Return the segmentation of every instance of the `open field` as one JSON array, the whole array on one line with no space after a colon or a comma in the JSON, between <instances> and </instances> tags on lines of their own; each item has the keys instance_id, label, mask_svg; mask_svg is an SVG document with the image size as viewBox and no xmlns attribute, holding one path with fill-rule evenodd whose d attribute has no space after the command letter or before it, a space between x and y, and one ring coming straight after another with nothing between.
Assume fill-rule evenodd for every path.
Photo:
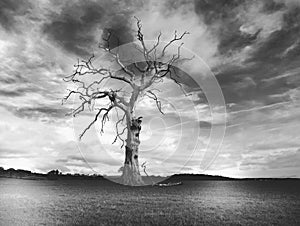
<instances>
[{"instance_id":1,"label":"open field","mask_svg":"<svg viewBox=\"0 0 300 226\"><path fill-rule=\"evenodd\" d=\"M226 224L241 225L251 225L255 224L262 225L300 225L300 180L289 181L185 181L183 185L171 187L127 187L104 181L84 180L54 181L45 180L41 181L35 180L5 179L0 177L0 225L112 225L193 225L207 224L212 225Z\"/></svg>"}]
</instances>

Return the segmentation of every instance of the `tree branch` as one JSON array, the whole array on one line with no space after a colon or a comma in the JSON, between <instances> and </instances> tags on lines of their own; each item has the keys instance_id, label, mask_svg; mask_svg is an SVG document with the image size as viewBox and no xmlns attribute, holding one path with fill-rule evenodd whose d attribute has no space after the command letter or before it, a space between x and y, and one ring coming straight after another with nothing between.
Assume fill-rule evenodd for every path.
<instances>
[{"instance_id":1,"label":"tree branch","mask_svg":"<svg viewBox=\"0 0 300 226\"><path fill-rule=\"evenodd\" d=\"M177 31L175 30L173 39L168 42L164 47L162 51L162 53L160 58L164 57L166 53L167 48L174 42L179 40L183 39L184 36L188 34L190 34L190 33L186 31L181 35L178 37L177 35Z\"/></svg>"},{"instance_id":2,"label":"tree branch","mask_svg":"<svg viewBox=\"0 0 300 226\"><path fill-rule=\"evenodd\" d=\"M146 92L152 95L150 95L146 94L147 98L148 96L149 98L154 100L158 109L161 114L165 114L164 113L162 110L161 106L161 102L158 98L155 93L154 93L150 90L149 90Z\"/></svg>"},{"instance_id":3,"label":"tree branch","mask_svg":"<svg viewBox=\"0 0 300 226\"><path fill-rule=\"evenodd\" d=\"M109 111L115 106L111 106L108 108L103 108L99 109L94 119L84 130L79 136L80 141L83 136L91 127L98 119L98 118L100 115L102 111L106 111L102 118L102 123L101 132L103 132L103 129L105 122L108 118L108 115Z\"/></svg>"},{"instance_id":4,"label":"tree branch","mask_svg":"<svg viewBox=\"0 0 300 226\"><path fill-rule=\"evenodd\" d=\"M125 118L126 114L124 113L123 117L117 121L115 127L116 125L116 136L112 144L113 144L119 139L122 143L121 147L122 149L125 143L124 139L121 137L124 133L126 131L127 127L124 127L122 131L120 133L119 130L118 125L121 123L123 123Z\"/></svg>"}]
</instances>

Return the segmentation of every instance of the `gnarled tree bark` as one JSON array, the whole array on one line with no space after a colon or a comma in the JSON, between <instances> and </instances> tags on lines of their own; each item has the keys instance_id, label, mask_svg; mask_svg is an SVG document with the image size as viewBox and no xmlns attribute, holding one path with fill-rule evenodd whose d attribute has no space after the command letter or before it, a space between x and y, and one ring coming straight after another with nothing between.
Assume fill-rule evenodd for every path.
<instances>
[{"instance_id":1,"label":"gnarled tree bark","mask_svg":"<svg viewBox=\"0 0 300 226\"><path fill-rule=\"evenodd\" d=\"M130 185L135 186L144 185L139 169L139 152L138 154L140 141L139 136L141 128L141 125L142 121L140 116L139 118L135 119L130 119L132 120L128 122L127 132L128 130L127 135L125 151L125 159L122 177L122 183L126 185Z\"/></svg>"}]
</instances>

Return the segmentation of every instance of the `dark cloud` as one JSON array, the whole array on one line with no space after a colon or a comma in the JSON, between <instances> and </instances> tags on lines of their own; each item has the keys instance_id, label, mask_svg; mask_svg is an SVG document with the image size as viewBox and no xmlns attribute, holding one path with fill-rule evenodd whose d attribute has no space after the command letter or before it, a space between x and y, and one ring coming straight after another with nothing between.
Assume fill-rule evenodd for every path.
<instances>
[{"instance_id":1,"label":"dark cloud","mask_svg":"<svg viewBox=\"0 0 300 226\"><path fill-rule=\"evenodd\" d=\"M6 77L4 76L0 77L0 83L5 84L11 84L20 83L24 83L28 82L27 79L26 79L18 72L13 72L14 76L13 76L10 74L10 76L6 76ZM10 73L11 72L6 71L6 73ZM3 69L4 71L6 70L4 69Z\"/></svg>"},{"instance_id":2,"label":"dark cloud","mask_svg":"<svg viewBox=\"0 0 300 226\"><path fill-rule=\"evenodd\" d=\"M287 9L284 3L271 0L262 1L262 5L255 1L251 2L243 1L229 1L223 0L211 1L199 0L195 2L195 11L203 20L207 24L209 29L219 41L218 48L219 54L227 56L240 50L247 46L251 46L254 50L245 62L245 65L249 64L251 69L254 70L259 71L260 77L265 76L270 76L274 75L273 70L279 73L286 70L287 67L296 65L295 62L299 61L300 42L299 41L299 28L300 14L299 7L295 7L291 9ZM261 12L267 14L279 11L285 12L283 19L283 27L279 30L275 31L265 40L258 42L258 37L263 30L259 29L254 32L250 33L243 32L241 28L245 21L243 20L242 13L246 13L250 7L260 7ZM246 72L241 71L241 75Z\"/></svg>"},{"instance_id":3,"label":"dark cloud","mask_svg":"<svg viewBox=\"0 0 300 226\"><path fill-rule=\"evenodd\" d=\"M229 66L225 68L221 70L223 71L216 73L216 77L222 89L225 100L228 103L235 103L246 100L252 100L252 99L257 97L256 88L257 87L250 87L242 84L245 78L245 77L252 76L254 71L252 68L245 68L238 66ZM244 90L240 90L240 85L245 86Z\"/></svg>"},{"instance_id":4,"label":"dark cloud","mask_svg":"<svg viewBox=\"0 0 300 226\"><path fill-rule=\"evenodd\" d=\"M5 89L0 90L0 96L9 97L17 97L22 96L29 93L36 93L40 91L40 88L32 86L26 86L28 87L19 88L8 90L3 90Z\"/></svg>"},{"instance_id":5,"label":"dark cloud","mask_svg":"<svg viewBox=\"0 0 300 226\"><path fill-rule=\"evenodd\" d=\"M107 48L113 49L121 45L134 41L133 32L128 21L128 18L124 18L124 16L116 16L108 27L104 29L104 30L102 38L107 39L109 36L109 40L108 42L104 42L104 46L109 47ZM124 21L121 24L120 21Z\"/></svg>"},{"instance_id":6,"label":"dark cloud","mask_svg":"<svg viewBox=\"0 0 300 226\"><path fill-rule=\"evenodd\" d=\"M0 90L0 96L11 97L22 96L22 93L21 93L17 91L12 91Z\"/></svg>"},{"instance_id":7,"label":"dark cloud","mask_svg":"<svg viewBox=\"0 0 300 226\"><path fill-rule=\"evenodd\" d=\"M196 0L194 1L195 5L195 12L201 16L206 24L213 24L214 22L230 18L236 16L232 14L232 13L236 7L237 7L245 2L244 0L229 0L231 1L223 0L216 0L212 1L202 0Z\"/></svg>"},{"instance_id":8,"label":"dark cloud","mask_svg":"<svg viewBox=\"0 0 300 226\"><path fill-rule=\"evenodd\" d=\"M33 119L44 119L42 118L59 119L59 118L66 119L66 114L70 111L67 108L58 104L53 106L49 105L39 105L28 107L24 107L18 106L18 107L1 103L0 102L0 107L2 107L6 109L11 112L18 117L22 118Z\"/></svg>"},{"instance_id":9,"label":"dark cloud","mask_svg":"<svg viewBox=\"0 0 300 226\"><path fill-rule=\"evenodd\" d=\"M261 31L262 30L258 30L255 34L250 34L244 33L240 31L240 25L237 25L233 23L231 27L229 24L227 28L221 29L220 34L220 42L218 45L218 47L220 54L227 54L231 53L236 50L239 50L254 43L256 41L257 37ZM228 30L229 25L231 28L231 30Z\"/></svg>"},{"instance_id":10,"label":"dark cloud","mask_svg":"<svg viewBox=\"0 0 300 226\"><path fill-rule=\"evenodd\" d=\"M290 101L291 97L286 93L290 90L299 87L300 83L299 75L300 73L290 72L288 67L283 67L278 71L270 69L267 67L263 68L258 66L253 65L251 66L246 66L242 67L238 66L231 66L215 75L222 89L225 100L228 103L234 103L242 105L245 103L249 105L250 101L253 101L253 104L258 103L266 105L282 102ZM263 79L279 76L286 74L287 73L293 73L293 75L272 80L266 81ZM237 106L233 107L236 108Z\"/></svg>"},{"instance_id":11,"label":"dark cloud","mask_svg":"<svg viewBox=\"0 0 300 226\"><path fill-rule=\"evenodd\" d=\"M66 108L60 107L57 105L52 107L48 106L27 107L24 107L15 109L14 113L19 117L26 118L40 118L44 117L59 118L65 118L66 114L68 111Z\"/></svg>"},{"instance_id":12,"label":"dark cloud","mask_svg":"<svg viewBox=\"0 0 300 226\"><path fill-rule=\"evenodd\" d=\"M211 129L212 125L211 122L205 121L199 121L199 124L200 128L205 129Z\"/></svg>"},{"instance_id":13,"label":"dark cloud","mask_svg":"<svg viewBox=\"0 0 300 226\"><path fill-rule=\"evenodd\" d=\"M24 0L1 0L0 3L0 23L3 28L9 31L11 31L15 28L16 22L16 21L15 17L19 15L24 15L28 12L28 8L30 8L30 4L28 1Z\"/></svg>"},{"instance_id":14,"label":"dark cloud","mask_svg":"<svg viewBox=\"0 0 300 226\"><path fill-rule=\"evenodd\" d=\"M78 1L77 3L69 2L63 6L62 11L58 14L52 16L52 21L48 23L44 26L44 32L54 39L57 42L68 51L72 52L78 55L83 56L90 55L95 49L101 38L100 35L100 30L104 30L104 36L108 31L112 33L111 42L111 47L115 47L119 44L123 44L132 41L133 39L131 28L131 24L132 16L130 11L120 7L122 6L109 1L94 2L90 1Z\"/></svg>"},{"instance_id":15,"label":"dark cloud","mask_svg":"<svg viewBox=\"0 0 300 226\"><path fill-rule=\"evenodd\" d=\"M235 51L240 50L246 46L251 46L251 50L245 60L242 64L236 65L229 63L226 66L214 68L215 75L223 91L224 96L227 103L250 103L250 101L267 105L290 100L289 96L283 94L290 90L299 87L300 81L297 71L299 66L300 54L300 11L299 7L294 7L288 10L283 4L278 4L272 1L263 1L262 11L265 13L270 13L277 10L285 10L284 12L281 29L272 32L267 38L257 41L258 37L263 30L260 29L253 34L243 33L240 28L244 24L238 19L237 14L248 8L250 3L242 1L195 1L195 11L209 27L208 27L217 38L219 42L218 46L219 54L226 57ZM270 80L274 77L283 75L288 73L293 73L293 76L282 76L281 78Z\"/></svg>"},{"instance_id":16,"label":"dark cloud","mask_svg":"<svg viewBox=\"0 0 300 226\"><path fill-rule=\"evenodd\" d=\"M288 11L284 14L283 21L283 27L279 30L275 31L269 36L267 40L260 44L246 62L255 63L262 67L274 67L275 69L279 69L284 66L284 69L289 66L300 65L298 64L300 57L300 41L299 37L300 33L300 7L296 7Z\"/></svg>"},{"instance_id":17,"label":"dark cloud","mask_svg":"<svg viewBox=\"0 0 300 226\"><path fill-rule=\"evenodd\" d=\"M289 100L289 96L283 96L280 98L277 96L272 97L273 94L283 94L290 90L295 88L300 85L299 73L295 72L295 70L299 70L300 50L300 42L299 38L300 30L300 9L296 7L284 13L283 22L283 27L279 30L275 31L265 40L256 45L253 46L254 50L249 56L242 66L228 65L215 74L222 88L226 101L231 103L235 103L252 100L267 104L271 104ZM286 74L288 73L293 73L293 76L283 76L277 79L271 79L274 77ZM258 85L252 85L249 83L250 79L256 84Z\"/></svg>"},{"instance_id":18,"label":"dark cloud","mask_svg":"<svg viewBox=\"0 0 300 226\"><path fill-rule=\"evenodd\" d=\"M287 7L285 6L284 2L281 2L273 0L265 0L267 1L263 1L264 5L262 11L266 13L272 13L283 9Z\"/></svg>"},{"instance_id":19,"label":"dark cloud","mask_svg":"<svg viewBox=\"0 0 300 226\"><path fill-rule=\"evenodd\" d=\"M45 25L44 30L45 33L48 34L57 42L68 51L72 52L79 55L85 55L90 54L91 46L95 45L96 39L94 36L93 32L96 28L96 25L102 21L105 11L102 7L96 4L94 6L90 5L93 3L85 4L85 1L83 5L77 4L71 5L67 4L63 7L62 12L58 15L53 15L53 21Z\"/></svg>"},{"instance_id":20,"label":"dark cloud","mask_svg":"<svg viewBox=\"0 0 300 226\"><path fill-rule=\"evenodd\" d=\"M218 49L220 54L228 55L235 51L239 50L255 42L260 31L260 30L252 34L243 33L240 29L243 23L237 16L241 8L238 8L245 3L245 1L239 0L234 0L230 1L222 0L211 1L201 0L195 0L195 11L203 20L206 24L210 26L212 33L216 35L219 40Z\"/></svg>"}]
</instances>

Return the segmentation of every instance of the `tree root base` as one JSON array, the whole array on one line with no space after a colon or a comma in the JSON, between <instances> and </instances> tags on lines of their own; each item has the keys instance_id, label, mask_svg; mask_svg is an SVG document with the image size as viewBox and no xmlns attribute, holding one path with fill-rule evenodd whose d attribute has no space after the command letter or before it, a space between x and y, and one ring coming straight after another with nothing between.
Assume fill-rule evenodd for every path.
<instances>
[{"instance_id":1,"label":"tree root base","mask_svg":"<svg viewBox=\"0 0 300 226\"><path fill-rule=\"evenodd\" d=\"M124 168L123 175L121 177L121 183L125 185L136 186L143 186L146 184L143 181L141 176L139 172L132 169L131 168L129 165L125 165Z\"/></svg>"}]
</instances>

